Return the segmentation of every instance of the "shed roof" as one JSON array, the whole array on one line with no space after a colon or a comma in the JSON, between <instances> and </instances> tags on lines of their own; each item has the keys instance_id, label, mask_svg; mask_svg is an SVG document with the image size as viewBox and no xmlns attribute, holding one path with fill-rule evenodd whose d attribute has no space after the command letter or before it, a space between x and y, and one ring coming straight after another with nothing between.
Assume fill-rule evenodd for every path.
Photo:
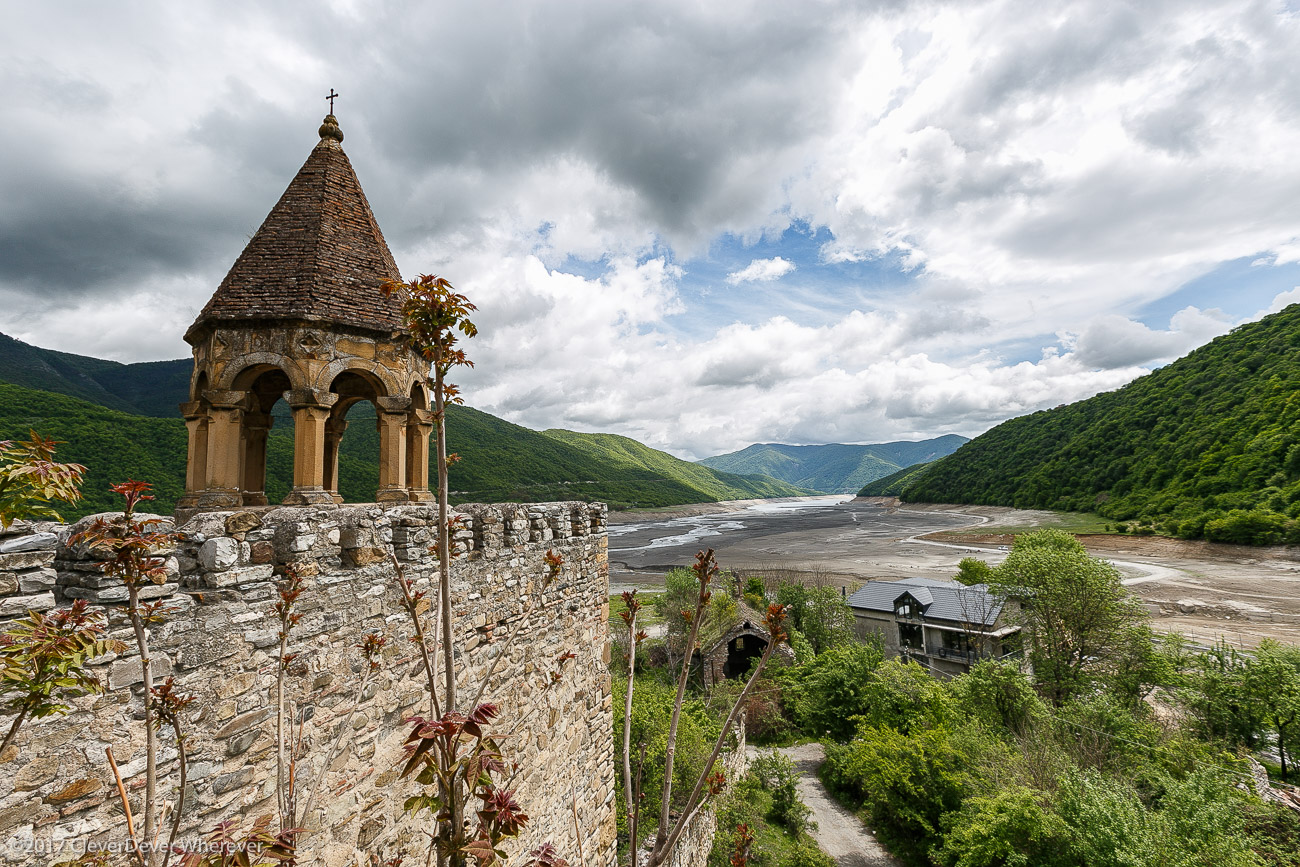
<instances>
[{"instance_id":1,"label":"shed roof","mask_svg":"<svg viewBox=\"0 0 1300 867\"><path fill-rule=\"evenodd\" d=\"M1003 608L1002 599L988 592L987 585L963 585L956 582L922 578L893 581L869 581L846 600L852 608L893 614L897 598L907 592L924 606L924 618L958 624L979 624L986 627L994 626ZM930 600L928 604L924 600L928 596Z\"/></svg>"},{"instance_id":2,"label":"shed roof","mask_svg":"<svg viewBox=\"0 0 1300 867\"><path fill-rule=\"evenodd\" d=\"M391 334L404 328L399 299L384 297L379 288L384 279L401 279L399 271L341 143L343 136L331 114L320 128L320 140L185 336L190 339L199 328L215 321L266 320L301 320L352 326Z\"/></svg>"}]
</instances>

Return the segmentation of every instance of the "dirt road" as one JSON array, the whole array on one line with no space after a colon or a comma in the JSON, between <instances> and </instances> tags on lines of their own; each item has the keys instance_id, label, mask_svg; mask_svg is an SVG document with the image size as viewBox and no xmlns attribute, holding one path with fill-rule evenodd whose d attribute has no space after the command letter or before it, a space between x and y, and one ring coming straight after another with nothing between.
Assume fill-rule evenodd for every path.
<instances>
[{"instance_id":1,"label":"dirt road","mask_svg":"<svg viewBox=\"0 0 1300 867\"><path fill-rule=\"evenodd\" d=\"M817 771L825 757L821 744L812 743L779 750L791 759L799 776L797 787L801 799L812 811L812 819L819 827L812 835L822 850L835 859L839 867L898 867L899 863L883 849L870 832L851 812L842 807L831 798L817 776Z\"/></svg>"}]
</instances>

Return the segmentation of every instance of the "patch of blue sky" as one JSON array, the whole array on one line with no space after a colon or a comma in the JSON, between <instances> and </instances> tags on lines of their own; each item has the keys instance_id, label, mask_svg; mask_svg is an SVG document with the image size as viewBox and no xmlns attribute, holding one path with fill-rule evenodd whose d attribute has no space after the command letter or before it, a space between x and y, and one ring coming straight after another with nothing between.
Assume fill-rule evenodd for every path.
<instances>
[{"instance_id":1,"label":"patch of blue sky","mask_svg":"<svg viewBox=\"0 0 1300 867\"><path fill-rule=\"evenodd\" d=\"M900 257L892 256L848 262L825 262L820 249L834 238L829 231L798 222L777 235L764 235L755 240L731 234L721 235L704 255L681 262L684 272L678 290L686 308L674 324L689 331L707 331L730 323L758 324L780 315L806 327L820 327L838 321L853 310L867 311L895 306L896 296L912 291L920 272L905 270ZM777 279L730 283L727 278L758 260L781 258L795 267Z\"/></svg>"},{"instance_id":2,"label":"patch of blue sky","mask_svg":"<svg viewBox=\"0 0 1300 867\"><path fill-rule=\"evenodd\" d=\"M1168 329L1171 316L1190 305L1204 310L1219 309L1236 321L1266 309L1277 295L1300 286L1300 264L1294 263L1275 265L1265 257L1256 255L1223 262L1208 272L1185 283L1174 292L1144 306L1134 317L1153 329Z\"/></svg>"}]
</instances>

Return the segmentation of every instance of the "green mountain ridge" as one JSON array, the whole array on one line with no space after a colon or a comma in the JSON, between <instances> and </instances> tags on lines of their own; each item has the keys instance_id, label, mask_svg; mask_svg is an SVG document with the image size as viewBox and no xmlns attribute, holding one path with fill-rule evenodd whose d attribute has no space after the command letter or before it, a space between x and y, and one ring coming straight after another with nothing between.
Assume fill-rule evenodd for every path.
<instances>
[{"instance_id":1,"label":"green mountain ridge","mask_svg":"<svg viewBox=\"0 0 1300 867\"><path fill-rule=\"evenodd\" d=\"M176 406L187 398L190 360L125 364L46 350L0 335L0 439L25 438L30 429L62 442L58 459L86 464L88 471L82 507L62 510L67 518L118 507L107 485L130 477L153 482L157 493L156 509L169 512L183 491L187 433ZM448 409L448 446L464 459L449 471L454 502L584 500L608 502L612 508L663 506L720 500L802 495L814 492L771 479L714 472L618 436L564 432L539 433L469 407L453 406ZM353 407L339 451L340 494L349 502L372 502L377 485L378 441L372 405L364 402ZM275 503L289 491L292 472L292 428L287 407L279 403L268 442L267 497ZM610 450L611 440L627 440L623 448Z\"/></svg>"},{"instance_id":2,"label":"green mountain ridge","mask_svg":"<svg viewBox=\"0 0 1300 867\"><path fill-rule=\"evenodd\" d=\"M908 501L996 505L1095 512L1124 524L1124 529L1235 543L1268 544L1300 541L1300 337L1300 304L1244 325L1120 389L1066 406L1008 420L929 466L922 475L901 485L901 494Z\"/></svg>"},{"instance_id":3,"label":"green mountain ridge","mask_svg":"<svg viewBox=\"0 0 1300 867\"><path fill-rule=\"evenodd\" d=\"M836 493L853 493L869 482L895 473L900 469L948 455L968 440L952 434L918 442L903 441L868 445L838 444L812 445L790 445L774 443L754 444L737 452L706 458L697 463L722 471L747 474L760 473L802 487Z\"/></svg>"}]
</instances>

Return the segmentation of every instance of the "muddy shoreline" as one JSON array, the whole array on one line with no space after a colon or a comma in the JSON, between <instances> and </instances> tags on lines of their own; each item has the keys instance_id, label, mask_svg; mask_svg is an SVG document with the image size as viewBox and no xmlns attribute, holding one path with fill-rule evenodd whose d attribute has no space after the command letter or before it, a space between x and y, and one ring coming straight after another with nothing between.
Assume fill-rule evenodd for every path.
<instances>
[{"instance_id":1,"label":"muddy shoreline","mask_svg":"<svg viewBox=\"0 0 1300 867\"><path fill-rule=\"evenodd\" d=\"M895 499L823 497L781 501L747 501L620 513L610 521L611 581L615 588L662 585L662 575L670 568L688 565L698 549L712 546L724 568L768 576L778 575L853 589L865 580L914 577L951 578L963 556L999 563L1013 540L1011 533L980 533L980 525L1021 527L1050 526L1060 518L1052 512L930 504L900 506ZM1200 644L1220 639L1251 647L1266 636L1293 643L1300 641L1300 547L1257 548L1145 536L1082 534L1079 538L1090 553L1113 562L1152 615L1155 629L1184 632Z\"/></svg>"}]
</instances>

